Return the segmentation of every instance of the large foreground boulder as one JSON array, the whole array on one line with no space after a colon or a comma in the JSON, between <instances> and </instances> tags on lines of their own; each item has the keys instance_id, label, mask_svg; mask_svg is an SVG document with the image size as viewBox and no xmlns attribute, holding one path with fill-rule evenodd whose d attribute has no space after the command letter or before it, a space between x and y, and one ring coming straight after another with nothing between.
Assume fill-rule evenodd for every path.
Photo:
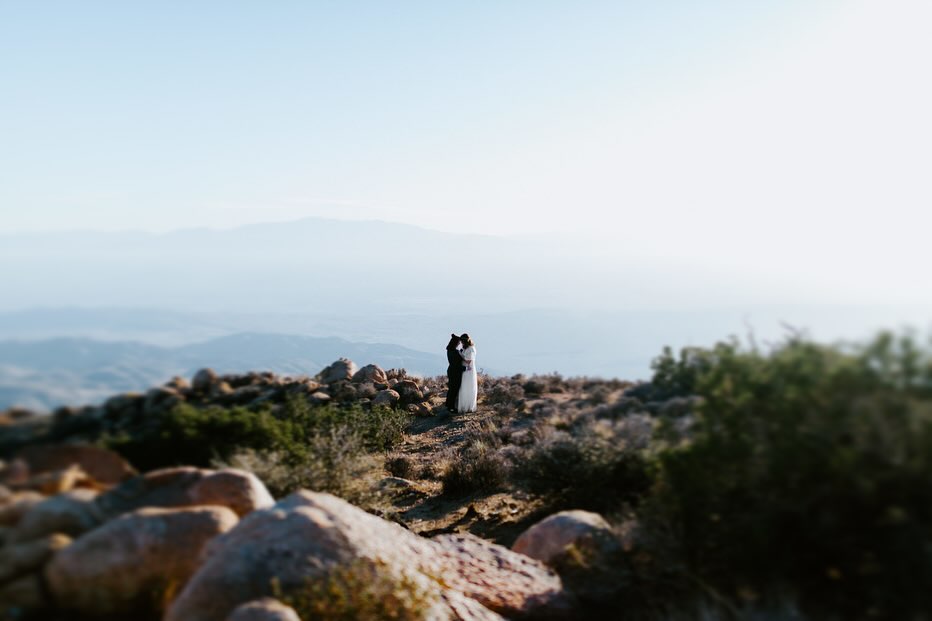
<instances>
[{"instance_id":1,"label":"large foreground boulder","mask_svg":"<svg viewBox=\"0 0 932 621\"><path fill-rule=\"evenodd\" d=\"M104 515L115 516L145 507L182 507L198 505L213 505L226 506L242 516L256 509L273 506L274 500L262 482L251 473L237 469L209 470L190 467L160 469L128 480L98 497L97 504Z\"/></svg>"},{"instance_id":2,"label":"large foreground boulder","mask_svg":"<svg viewBox=\"0 0 932 621\"><path fill-rule=\"evenodd\" d=\"M302 491L289 496L270 509L253 512L234 529L210 542L205 561L166 613L165 621L224 621L240 604L267 596L282 595L309 602L310 613L361 616L363 612L375 618L411 618L414 610L424 619L499 619L498 613L511 617L564 615L570 603L558 576L538 561L473 537L426 540L392 523L369 514L332 495Z\"/></svg>"},{"instance_id":3,"label":"large foreground boulder","mask_svg":"<svg viewBox=\"0 0 932 621\"><path fill-rule=\"evenodd\" d=\"M142 617L163 606L167 598L187 581L196 568L204 545L212 538L232 528L239 520L234 512L224 507L206 506L180 509L145 508L115 519L76 540L69 546L58 552L46 568L45 577L57 607L90 616L98 616L139 613Z\"/></svg>"}]
</instances>

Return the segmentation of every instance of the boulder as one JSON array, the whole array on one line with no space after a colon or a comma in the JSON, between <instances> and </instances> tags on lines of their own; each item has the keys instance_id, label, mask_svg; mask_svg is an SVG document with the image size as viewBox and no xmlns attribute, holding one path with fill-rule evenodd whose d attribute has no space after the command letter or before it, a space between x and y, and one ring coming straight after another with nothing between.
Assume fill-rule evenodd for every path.
<instances>
[{"instance_id":1,"label":"boulder","mask_svg":"<svg viewBox=\"0 0 932 621\"><path fill-rule=\"evenodd\" d=\"M34 613L47 607L48 603L43 587L40 573L36 572L24 575L0 586L0 619L41 618L37 616L28 616L28 613Z\"/></svg>"},{"instance_id":2,"label":"boulder","mask_svg":"<svg viewBox=\"0 0 932 621\"><path fill-rule=\"evenodd\" d=\"M313 405L323 405L329 403L331 400L331 396L325 392L320 391L316 391L308 397L308 401Z\"/></svg>"},{"instance_id":3,"label":"boulder","mask_svg":"<svg viewBox=\"0 0 932 621\"><path fill-rule=\"evenodd\" d=\"M77 489L47 498L31 507L22 517L10 535L10 541L23 542L38 539L54 533L61 533L75 537L94 528L104 521L104 516L100 511L95 501L98 492L87 489Z\"/></svg>"},{"instance_id":4,"label":"boulder","mask_svg":"<svg viewBox=\"0 0 932 621\"><path fill-rule=\"evenodd\" d=\"M111 397L104 402L103 408L106 415L111 416L122 416L128 414L135 413L140 408L144 401L144 397L141 394L130 392Z\"/></svg>"},{"instance_id":5,"label":"boulder","mask_svg":"<svg viewBox=\"0 0 932 621\"><path fill-rule=\"evenodd\" d=\"M401 403L405 405L420 403L424 398L421 390L417 383L412 380L405 379L400 381L394 386L394 390L400 395Z\"/></svg>"},{"instance_id":6,"label":"boulder","mask_svg":"<svg viewBox=\"0 0 932 621\"><path fill-rule=\"evenodd\" d=\"M165 383L165 387L172 389L181 394L185 394L186 392L191 390L191 385L185 377L175 376L172 379Z\"/></svg>"},{"instance_id":7,"label":"boulder","mask_svg":"<svg viewBox=\"0 0 932 621\"><path fill-rule=\"evenodd\" d=\"M392 389L386 389L377 393L372 400L372 405L378 405L393 406L400 402L400 394Z\"/></svg>"},{"instance_id":8,"label":"boulder","mask_svg":"<svg viewBox=\"0 0 932 621\"><path fill-rule=\"evenodd\" d=\"M374 398L378 392L374 384L370 382L367 382L356 385L357 394L359 398L370 399Z\"/></svg>"},{"instance_id":9,"label":"boulder","mask_svg":"<svg viewBox=\"0 0 932 621\"><path fill-rule=\"evenodd\" d=\"M557 513L532 526L515 541L512 549L544 562L555 569L560 575L566 588L587 608L598 609L618 601L626 588L630 588L626 548L607 522L598 514L577 510Z\"/></svg>"},{"instance_id":10,"label":"boulder","mask_svg":"<svg viewBox=\"0 0 932 621\"><path fill-rule=\"evenodd\" d=\"M50 472L45 472L31 476L29 480L17 486L18 489L29 489L37 491L46 496L57 494L79 488L89 488L94 489L102 487L77 464L64 469Z\"/></svg>"},{"instance_id":11,"label":"boulder","mask_svg":"<svg viewBox=\"0 0 932 621\"><path fill-rule=\"evenodd\" d=\"M210 368L202 368L195 373L192 379L192 389L198 393L205 394L209 392L211 388L218 380L217 374Z\"/></svg>"},{"instance_id":12,"label":"boulder","mask_svg":"<svg viewBox=\"0 0 932 621\"><path fill-rule=\"evenodd\" d=\"M155 387L146 392L143 408L146 413L156 413L166 411L183 401L183 396L176 390L167 386Z\"/></svg>"},{"instance_id":13,"label":"boulder","mask_svg":"<svg viewBox=\"0 0 932 621\"><path fill-rule=\"evenodd\" d=\"M325 384L329 384L343 380L350 380L357 371L357 367L355 363L348 359L344 358L340 358L320 372L319 377L320 381Z\"/></svg>"},{"instance_id":14,"label":"boulder","mask_svg":"<svg viewBox=\"0 0 932 621\"><path fill-rule=\"evenodd\" d=\"M17 525L25 514L33 507L45 499L43 495L34 491L13 492L0 506L0 526L9 527Z\"/></svg>"},{"instance_id":15,"label":"boulder","mask_svg":"<svg viewBox=\"0 0 932 621\"><path fill-rule=\"evenodd\" d=\"M70 544L72 540L68 536L57 533L46 537L32 541L13 544L0 548L0 584L8 582L13 579L41 568L58 551Z\"/></svg>"},{"instance_id":16,"label":"boulder","mask_svg":"<svg viewBox=\"0 0 932 621\"><path fill-rule=\"evenodd\" d=\"M178 467L158 470L135 477L100 495L96 502L102 514L111 517L146 507L183 507L196 505L211 504L228 507L241 516L255 509L271 506L275 502L262 482L252 474L241 470L229 469L215 471L190 467Z\"/></svg>"},{"instance_id":17,"label":"boulder","mask_svg":"<svg viewBox=\"0 0 932 621\"><path fill-rule=\"evenodd\" d=\"M242 470L229 468L216 471L209 474L193 486L190 491L190 496L195 504L218 505L228 507L241 517L255 510L270 507L276 502L263 483L252 473Z\"/></svg>"},{"instance_id":18,"label":"boulder","mask_svg":"<svg viewBox=\"0 0 932 621\"><path fill-rule=\"evenodd\" d=\"M47 567L44 574L51 592L58 606L90 617L133 614L150 615L150 610L161 608L174 592L187 581L198 565L202 549L209 540L233 527L239 520L231 510L216 505L179 509L146 508L117 518L83 536L56 554Z\"/></svg>"},{"instance_id":19,"label":"boulder","mask_svg":"<svg viewBox=\"0 0 932 621\"><path fill-rule=\"evenodd\" d=\"M417 613L428 619L498 619L489 609L507 616L542 616L567 612L569 603L558 576L540 562L474 537L427 540L328 494L302 491L291 495L269 509L256 511L243 519L237 527L208 544L204 562L167 611L165 621L224 621L240 604L280 592L285 595L311 594L316 607L324 606L330 614L346 614L369 602L383 602L388 596L396 607L392 612Z\"/></svg>"},{"instance_id":20,"label":"boulder","mask_svg":"<svg viewBox=\"0 0 932 621\"><path fill-rule=\"evenodd\" d=\"M27 463L31 473L50 472L65 469L72 465L77 465L96 481L108 485L116 484L136 474L135 470L119 455L112 451L90 445L73 444L75 445L40 445L27 447L18 453L18 458Z\"/></svg>"},{"instance_id":21,"label":"boulder","mask_svg":"<svg viewBox=\"0 0 932 621\"><path fill-rule=\"evenodd\" d=\"M559 561L567 552L570 547L589 550L597 550L607 546L616 549L619 541L608 524L600 514L579 510L570 510L552 515L533 525L520 535L512 546L512 550L551 565Z\"/></svg>"},{"instance_id":22,"label":"boulder","mask_svg":"<svg viewBox=\"0 0 932 621\"><path fill-rule=\"evenodd\" d=\"M294 609L272 598L262 598L238 606L230 615L226 621L302 621Z\"/></svg>"},{"instance_id":23,"label":"boulder","mask_svg":"<svg viewBox=\"0 0 932 621\"><path fill-rule=\"evenodd\" d=\"M225 381L218 381L211 385L209 391L206 396L210 399L221 401L228 398L235 393L235 389L232 385Z\"/></svg>"},{"instance_id":24,"label":"boulder","mask_svg":"<svg viewBox=\"0 0 932 621\"><path fill-rule=\"evenodd\" d=\"M369 364L359 369L352 377L352 382L357 384L364 383L383 383L387 382L387 377L385 371L377 365L373 364Z\"/></svg>"}]
</instances>

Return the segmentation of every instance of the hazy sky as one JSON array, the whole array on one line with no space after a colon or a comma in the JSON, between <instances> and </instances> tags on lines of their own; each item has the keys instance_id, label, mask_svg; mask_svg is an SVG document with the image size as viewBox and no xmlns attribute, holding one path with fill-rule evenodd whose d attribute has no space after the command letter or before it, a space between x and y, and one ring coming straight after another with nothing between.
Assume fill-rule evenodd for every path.
<instances>
[{"instance_id":1,"label":"hazy sky","mask_svg":"<svg viewBox=\"0 0 932 621\"><path fill-rule=\"evenodd\" d=\"M225 226L314 215L409 222L443 230L499 234L571 231L611 236L631 252L797 272L813 262L844 263L853 283L896 271L904 282L925 273L932 256L925 243L932 226L932 36L932 2L925 0L664 1L275 1L56 2L41 0L0 1L0 231L83 228L167 230L194 225Z\"/></svg>"}]
</instances>

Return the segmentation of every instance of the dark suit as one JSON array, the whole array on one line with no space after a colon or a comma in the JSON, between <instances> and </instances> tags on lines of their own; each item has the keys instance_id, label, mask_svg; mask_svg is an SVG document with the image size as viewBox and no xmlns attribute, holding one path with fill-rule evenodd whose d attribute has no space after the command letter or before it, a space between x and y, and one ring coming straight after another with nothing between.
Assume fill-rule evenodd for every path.
<instances>
[{"instance_id":1,"label":"dark suit","mask_svg":"<svg viewBox=\"0 0 932 621\"><path fill-rule=\"evenodd\" d=\"M452 338L446 348L447 352L448 364L447 372L448 380L448 391L446 401L446 406L448 410L455 411L459 392L462 381L463 369L462 357L456 348L460 342L458 338Z\"/></svg>"}]
</instances>

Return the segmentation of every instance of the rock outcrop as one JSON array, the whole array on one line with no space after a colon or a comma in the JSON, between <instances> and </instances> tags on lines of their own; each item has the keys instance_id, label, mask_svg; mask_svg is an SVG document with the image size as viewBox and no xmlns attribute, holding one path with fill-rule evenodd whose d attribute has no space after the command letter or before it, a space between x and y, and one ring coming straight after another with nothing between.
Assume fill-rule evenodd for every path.
<instances>
[{"instance_id":1,"label":"rock outcrop","mask_svg":"<svg viewBox=\"0 0 932 621\"><path fill-rule=\"evenodd\" d=\"M567 611L569 602L558 576L538 561L473 537L450 537L433 540L424 539L396 525L369 514L332 495L299 491L266 510L257 511L244 518L236 528L212 541L207 548L207 558L166 613L166 621L224 621L240 604L273 594L273 584L285 594L316 593L318 605L331 605L347 613L347 606L362 606L364 601L385 601L385 596L401 608L416 606L429 619L493 619L498 613L508 616L558 616ZM333 602L325 598L334 593Z\"/></svg>"}]
</instances>

